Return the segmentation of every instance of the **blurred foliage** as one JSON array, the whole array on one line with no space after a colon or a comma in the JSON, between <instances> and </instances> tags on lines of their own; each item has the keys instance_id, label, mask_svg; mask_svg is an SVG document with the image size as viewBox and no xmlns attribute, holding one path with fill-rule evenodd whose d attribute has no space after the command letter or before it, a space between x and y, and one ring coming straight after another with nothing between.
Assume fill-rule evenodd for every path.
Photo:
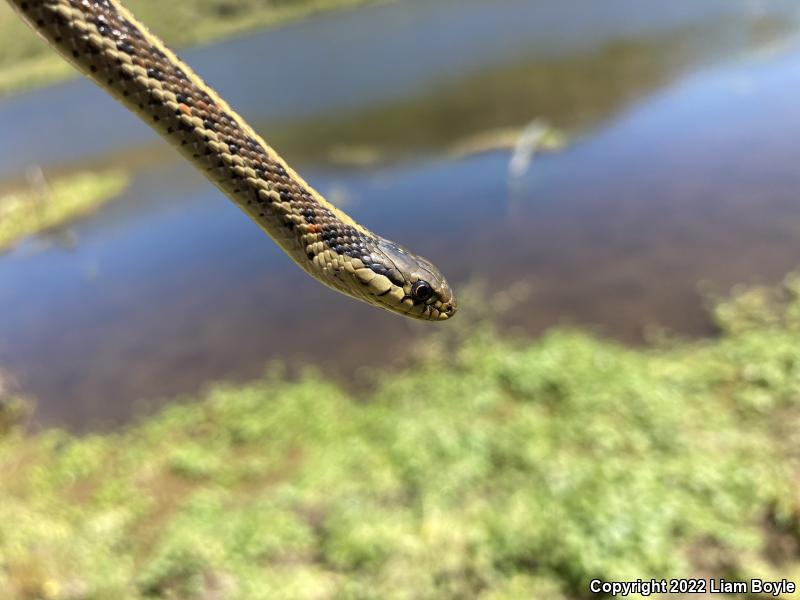
<instances>
[{"instance_id":1,"label":"blurred foliage","mask_svg":"<svg viewBox=\"0 0 800 600\"><path fill-rule=\"evenodd\" d=\"M26 421L32 410L32 406L30 402L22 397L15 382L10 374L0 369L0 436L7 434L14 428L19 426Z\"/></svg>"},{"instance_id":2,"label":"blurred foliage","mask_svg":"<svg viewBox=\"0 0 800 600\"><path fill-rule=\"evenodd\" d=\"M0 196L0 251L5 250L24 238L30 235L53 230L93 212L111 200L119 196L127 186L129 177L124 171L116 169L97 173L79 173L58 178L49 185L39 171L36 180L31 182L29 188Z\"/></svg>"},{"instance_id":3,"label":"blurred foliage","mask_svg":"<svg viewBox=\"0 0 800 600\"><path fill-rule=\"evenodd\" d=\"M359 394L347 392L310 371L291 381L275 368L260 381L246 385L217 385L200 401L177 404L120 432L79 437L55 430L32 434L15 427L0 440L0 587L15 598L548 598L586 598L588 580L691 576L800 578L798 468L800 401L800 278L790 276L782 289L744 289L712 308L722 334L716 341L669 341L647 349L630 349L571 330L557 330L533 343L500 339L482 319L461 314L461 325L420 349L420 365L397 373L376 373L372 390Z\"/></svg>"},{"instance_id":4,"label":"blurred foliage","mask_svg":"<svg viewBox=\"0 0 800 600\"><path fill-rule=\"evenodd\" d=\"M245 31L301 18L318 12L363 4L376 0L195 0L169 3L168 9L164 10L164 3L157 0L124 0L124 4L155 33L167 40L170 45L178 47L206 42ZM0 94L40 86L51 81L63 79L74 73L73 69L30 30L6 3L0 3Z\"/></svg>"}]
</instances>

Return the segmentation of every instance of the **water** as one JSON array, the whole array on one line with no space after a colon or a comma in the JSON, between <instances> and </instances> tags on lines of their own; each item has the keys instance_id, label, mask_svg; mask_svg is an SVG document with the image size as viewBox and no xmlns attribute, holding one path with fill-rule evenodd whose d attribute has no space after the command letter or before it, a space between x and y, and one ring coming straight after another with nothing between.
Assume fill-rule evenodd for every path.
<instances>
[{"instance_id":1,"label":"water","mask_svg":"<svg viewBox=\"0 0 800 600\"><path fill-rule=\"evenodd\" d=\"M800 46L796 41L800 10L793 1L684 0L644 5L640 0L544 1L419 0L336 14L184 53L189 62L260 129L310 181L367 226L434 259L457 287L482 279L484 292L471 298L483 310L507 309L499 318L505 328L532 336L557 323L576 323L630 342L640 341L653 324L689 336L713 334L698 291L698 282L720 291L737 282L773 282L800 262L800 173L795 166L800 136ZM52 174L86 166L125 165L134 181L121 199L71 228L75 246L29 242L0 259L0 359L38 399L37 421L81 430L118 424L176 394L193 392L216 380L258 377L271 360L315 365L347 385L359 382L364 368L398 365L412 358L432 326L403 320L333 294L303 274L231 204L143 126L85 81L74 82L0 102L0 128L7 143L0 146L0 188L13 184L32 163ZM451 149L486 131L521 127L538 117L569 132L571 142L560 152L535 157L525 177L509 182L507 149L456 157ZM515 302L497 302L497 292L510 289Z\"/></svg>"}]
</instances>

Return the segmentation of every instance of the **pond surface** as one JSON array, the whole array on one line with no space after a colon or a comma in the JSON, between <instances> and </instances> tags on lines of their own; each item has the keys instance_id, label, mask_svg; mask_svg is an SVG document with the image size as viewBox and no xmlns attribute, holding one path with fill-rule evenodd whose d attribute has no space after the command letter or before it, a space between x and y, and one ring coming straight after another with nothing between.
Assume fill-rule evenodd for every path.
<instances>
[{"instance_id":1,"label":"pond surface","mask_svg":"<svg viewBox=\"0 0 800 600\"><path fill-rule=\"evenodd\" d=\"M314 186L370 228L435 260L458 289L481 280L484 292L469 296L474 312L499 312L503 327L531 337L560 322L588 326L601 334L637 343L653 325L690 337L713 333L698 285L721 291L738 282L774 282L800 263L800 15L795 0L549 1L413 0L330 15L183 53L190 63L259 129ZM32 164L52 175L85 167L125 166L134 181L121 199L70 228L71 244L32 239L0 259L0 359L38 399L37 422L82 430L119 424L177 394L193 392L218 379L242 380L260 375L271 360L314 365L348 385L363 379L362 369L398 365L413 357L432 325L406 321L331 293L301 272L223 196L149 131L88 83L79 80L0 102L0 189L15 185ZM568 133L568 144L558 152L537 154L523 174L509 175L511 149L489 144L481 154L462 151L486 133L520 131L537 118Z\"/></svg>"}]
</instances>

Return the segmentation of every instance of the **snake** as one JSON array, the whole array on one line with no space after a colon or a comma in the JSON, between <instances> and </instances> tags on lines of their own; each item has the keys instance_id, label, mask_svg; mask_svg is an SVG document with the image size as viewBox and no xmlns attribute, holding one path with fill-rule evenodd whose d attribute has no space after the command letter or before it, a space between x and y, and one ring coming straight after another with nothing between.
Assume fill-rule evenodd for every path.
<instances>
[{"instance_id":1,"label":"snake","mask_svg":"<svg viewBox=\"0 0 800 600\"><path fill-rule=\"evenodd\" d=\"M447 320L458 310L455 295L439 269L426 259L389 240L376 235L329 202L300 177L209 85L117 0L8 0L17 13L53 48L79 70L154 129L198 169L270 237L304 271L328 287L353 298L400 315L427 321Z\"/></svg>"}]
</instances>

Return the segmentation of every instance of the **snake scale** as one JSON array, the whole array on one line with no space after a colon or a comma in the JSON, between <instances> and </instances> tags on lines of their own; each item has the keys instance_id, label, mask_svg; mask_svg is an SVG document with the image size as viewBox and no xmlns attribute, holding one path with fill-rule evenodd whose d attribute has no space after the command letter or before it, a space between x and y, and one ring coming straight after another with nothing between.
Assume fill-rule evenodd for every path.
<instances>
[{"instance_id":1,"label":"snake scale","mask_svg":"<svg viewBox=\"0 0 800 600\"><path fill-rule=\"evenodd\" d=\"M447 319L457 311L454 294L439 270L431 262L367 230L312 189L227 103L116 0L8 0L27 23L66 59L147 123L176 148L271 237L301 268L325 285L354 298L396 313L419 319L436 321Z\"/></svg>"}]
</instances>

